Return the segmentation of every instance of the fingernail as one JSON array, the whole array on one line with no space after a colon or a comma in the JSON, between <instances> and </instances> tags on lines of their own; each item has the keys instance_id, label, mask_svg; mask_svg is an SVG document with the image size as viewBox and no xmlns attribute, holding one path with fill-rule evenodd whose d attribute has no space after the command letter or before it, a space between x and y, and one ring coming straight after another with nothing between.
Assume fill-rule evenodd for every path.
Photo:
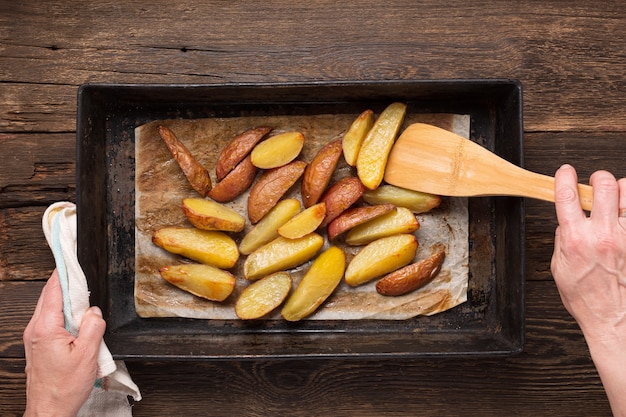
<instances>
[{"instance_id":1,"label":"fingernail","mask_svg":"<svg viewBox=\"0 0 626 417\"><path fill-rule=\"evenodd\" d=\"M90 309L92 312L100 317L103 317L102 312L100 308L96 306L92 306Z\"/></svg>"}]
</instances>

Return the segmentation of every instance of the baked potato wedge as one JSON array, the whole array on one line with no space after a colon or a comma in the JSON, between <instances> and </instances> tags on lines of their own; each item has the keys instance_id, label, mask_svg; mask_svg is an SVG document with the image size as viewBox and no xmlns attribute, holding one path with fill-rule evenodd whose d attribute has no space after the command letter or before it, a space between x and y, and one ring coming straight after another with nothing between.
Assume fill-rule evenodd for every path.
<instances>
[{"instance_id":1,"label":"baked potato wedge","mask_svg":"<svg viewBox=\"0 0 626 417\"><path fill-rule=\"evenodd\" d=\"M325 227L336 218L360 199L366 189L357 177L344 177L336 182L325 192L320 201L326 204L326 215L320 227Z\"/></svg>"},{"instance_id":2,"label":"baked potato wedge","mask_svg":"<svg viewBox=\"0 0 626 417\"><path fill-rule=\"evenodd\" d=\"M320 225L324 219L326 214L326 205L322 202L309 207L296 215L277 230L279 235L289 239L294 239L302 237L316 230Z\"/></svg>"},{"instance_id":3,"label":"baked potato wedge","mask_svg":"<svg viewBox=\"0 0 626 417\"><path fill-rule=\"evenodd\" d=\"M440 271L445 259L445 246L442 244L435 244L431 249L431 255L424 259L401 268L387 275L376 283L376 291L382 295L389 296L399 296L416 290L424 286L433 280Z\"/></svg>"},{"instance_id":4,"label":"baked potato wedge","mask_svg":"<svg viewBox=\"0 0 626 417\"><path fill-rule=\"evenodd\" d=\"M298 321L310 315L332 294L343 278L346 262L346 257L343 251L339 248L335 246L331 246L323 252L312 262L311 266L288 299L282 309L281 314L283 318L289 321Z\"/></svg>"},{"instance_id":5,"label":"baked potato wedge","mask_svg":"<svg viewBox=\"0 0 626 417\"><path fill-rule=\"evenodd\" d=\"M380 238L403 233L412 233L420 228L420 224L416 217L409 209L402 207L397 207L396 209L384 214L365 223L359 225L351 229L346 235L345 240L347 244L354 246L365 245Z\"/></svg>"},{"instance_id":6,"label":"baked potato wedge","mask_svg":"<svg viewBox=\"0 0 626 417\"><path fill-rule=\"evenodd\" d=\"M407 189L387 184L383 184L375 190L366 190L363 196L363 200L370 204L378 204L391 203L397 206L405 207L417 214L427 212L439 206L442 200L441 196Z\"/></svg>"},{"instance_id":7,"label":"baked potato wedge","mask_svg":"<svg viewBox=\"0 0 626 417\"><path fill-rule=\"evenodd\" d=\"M344 158L350 166L356 166L357 157L364 139L374 124L374 113L370 108L361 113L353 122L343 138L342 147Z\"/></svg>"},{"instance_id":8,"label":"baked potato wedge","mask_svg":"<svg viewBox=\"0 0 626 417\"><path fill-rule=\"evenodd\" d=\"M294 131L279 134L268 138L255 146L251 153L251 159L253 164L260 169L270 169L282 166L294 160L300 153L304 144L304 135L300 132Z\"/></svg>"},{"instance_id":9,"label":"baked potato wedge","mask_svg":"<svg viewBox=\"0 0 626 417\"><path fill-rule=\"evenodd\" d=\"M172 130L166 126L160 125L157 129L161 138L166 145L172 156L183 172L192 188L196 191L204 198L212 188L212 184L208 170L195 158L184 144L180 141Z\"/></svg>"},{"instance_id":10,"label":"baked potato wedge","mask_svg":"<svg viewBox=\"0 0 626 417\"><path fill-rule=\"evenodd\" d=\"M245 218L231 208L212 200L199 198L185 198L182 202L182 211L190 222L197 228L205 230L218 230L230 232L239 232L243 230L245 225Z\"/></svg>"},{"instance_id":11,"label":"baked potato wedge","mask_svg":"<svg viewBox=\"0 0 626 417\"><path fill-rule=\"evenodd\" d=\"M398 134L405 117L407 104L395 102L386 107L376 120L364 139L357 156L356 166L357 170L357 175L368 189L376 189L382 182L389 154Z\"/></svg>"},{"instance_id":12,"label":"baked potato wedge","mask_svg":"<svg viewBox=\"0 0 626 417\"><path fill-rule=\"evenodd\" d=\"M240 319L247 320L257 319L265 316L281 305L292 289L292 279L288 272L281 271L269 275L258 280L252 283L242 291L235 305L235 313Z\"/></svg>"},{"instance_id":13,"label":"baked potato wedge","mask_svg":"<svg viewBox=\"0 0 626 417\"><path fill-rule=\"evenodd\" d=\"M278 237L278 228L287 222L301 210L301 203L296 199L285 199L278 202L242 239L239 245L239 250L241 254L247 255Z\"/></svg>"},{"instance_id":14,"label":"baked potato wedge","mask_svg":"<svg viewBox=\"0 0 626 417\"><path fill-rule=\"evenodd\" d=\"M303 264L313 258L322 247L324 243L324 239L320 234L312 233L303 237L296 239L287 239L280 236L267 244L248 255L244 262L243 269L244 277L249 280L256 280L275 272L291 269Z\"/></svg>"},{"instance_id":15,"label":"baked potato wedge","mask_svg":"<svg viewBox=\"0 0 626 417\"><path fill-rule=\"evenodd\" d=\"M333 241L337 236L361 224L378 217L395 209L395 205L387 203L387 204L350 208L345 211L327 225L327 233L329 241Z\"/></svg>"},{"instance_id":16,"label":"baked potato wedge","mask_svg":"<svg viewBox=\"0 0 626 417\"><path fill-rule=\"evenodd\" d=\"M337 139L324 145L313 158L306 168L302 178L301 190L301 194L304 207L307 208L319 202L320 199L327 187L335 170L342 152L342 139Z\"/></svg>"},{"instance_id":17,"label":"baked potato wedge","mask_svg":"<svg viewBox=\"0 0 626 417\"><path fill-rule=\"evenodd\" d=\"M251 223L255 224L265 216L277 203L283 196L298 180L302 175L307 164L302 161L296 160L280 167L268 170L263 173L252 186L249 193L247 206L248 216Z\"/></svg>"},{"instance_id":18,"label":"baked potato wedge","mask_svg":"<svg viewBox=\"0 0 626 417\"><path fill-rule=\"evenodd\" d=\"M410 263L415 257L418 246L418 242L416 238L413 234L400 234L379 239L367 245L353 257L348 266L345 273L345 282L351 286L357 286L365 283L389 273Z\"/></svg>"},{"instance_id":19,"label":"baked potato wedge","mask_svg":"<svg viewBox=\"0 0 626 417\"><path fill-rule=\"evenodd\" d=\"M223 203L229 202L235 199L251 186L255 179L258 169L252 164L250 156L247 156L208 192L208 196L214 200Z\"/></svg>"},{"instance_id":20,"label":"baked potato wedge","mask_svg":"<svg viewBox=\"0 0 626 417\"><path fill-rule=\"evenodd\" d=\"M159 271L162 277L170 283L194 295L213 301L221 302L228 298L235 288L236 280L233 274L210 265L202 264L181 264L172 266L163 266Z\"/></svg>"},{"instance_id":21,"label":"baked potato wedge","mask_svg":"<svg viewBox=\"0 0 626 417\"><path fill-rule=\"evenodd\" d=\"M218 157L216 167L216 174L218 182L225 178L227 174L237 166L245 157L249 155L253 148L268 134L272 131L272 127L262 126L258 126L247 130L237 135L231 139L221 151Z\"/></svg>"},{"instance_id":22,"label":"baked potato wedge","mask_svg":"<svg viewBox=\"0 0 626 417\"><path fill-rule=\"evenodd\" d=\"M167 226L155 231L152 238L153 243L171 253L177 254L202 263L214 266L221 269L229 269L235 265L239 257L239 252L235 242L226 232L203 230L192 227Z\"/></svg>"}]
</instances>

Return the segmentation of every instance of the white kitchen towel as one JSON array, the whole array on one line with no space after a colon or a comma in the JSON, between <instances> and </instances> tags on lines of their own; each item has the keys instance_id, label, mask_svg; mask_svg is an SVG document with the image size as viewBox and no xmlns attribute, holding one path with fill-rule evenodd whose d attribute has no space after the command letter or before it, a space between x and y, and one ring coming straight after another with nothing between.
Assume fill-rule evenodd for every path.
<instances>
[{"instance_id":1,"label":"white kitchen towel","mask_svg":"<svg viewBox=\"0 0 626 417\"><path fill-rule=\"evenodd\" d=\"M43 216L42 223L43 232L54 256L63 294L65 325L67 330L76 336L83 316L90 306L89 301L89 291L86 278L77 258L77 245L76 208L75 204L68 202L57 202L48 207ZM115 361L103 339L100 346L98 361L98 377L90 396L78 415L83 416L117 416L121 417L132 416L131 407L127 396L131 396L135 401L141 401L141 395L137 386L131 378L123 361Z\"/></svg>"}]
</instances>

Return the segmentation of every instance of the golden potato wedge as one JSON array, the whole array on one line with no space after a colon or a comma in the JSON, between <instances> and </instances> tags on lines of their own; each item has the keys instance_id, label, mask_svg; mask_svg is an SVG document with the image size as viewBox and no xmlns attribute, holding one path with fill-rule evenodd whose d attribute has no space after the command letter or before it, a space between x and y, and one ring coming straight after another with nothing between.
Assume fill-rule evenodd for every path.
<instances>
[{"instance_id":1,"label":"golden potato wedge","mask_svg":"<svg viewBox=\"0 0 626 417\"><path fill-rule=\"evenodd\" d=\"M322 202L314 205L297 214L278 229L278 233L279 235L289 239L296 239L315 231L320 225L324 219L326 214L326 205Z\"/></svg>"},{"instance_id":2,"label":"golden potato wedge","mask_svg":"<svg viewBox=\"0 0 626 417\"><path fill-rule=\"evenodd\" d=\"M320 149L306 168L302 179L301 190L301 194L304 207L307 208L317 203L326 189L337 166L342 150L341 138L330 142Z\"/></svg>"},{"instance_id":3,"label":"golden potato wedge","mask_svg":"<svg viewBox=\"0 0 626 417\"><path fill-rule=\"evenodd\" d=\"M288 272L280 271L260 279L252 283L242 291L235 305L235 310L236 314L240 319L247 320L251 320L260 318L268 314L282 304L292 288L292 279Z\"/></svg>"},{"instance_id":4,"label":"golden potato wedge","mask_svg":"<svg viewBox=\"0 0 626 417\"><path fill-rule=\"evenodd\" d=\"M251 186L256 176L258 169L252 164L250 156L247 156L208 192L208 196L214 200L223 203L229 202L235 199Z\"/></svg>"},{"instance_id":5,"label":"golden potato wedge","mask_svg":"<svg viewBox=\"0 0 626 417\"><path fill-rule=\"evenodd\" d=\"M397 208L376 218L352 228L347 234L345 239L346 243L354 246L365 245L380 238L402 233L412 233L420 228L420 224L416 217L409 209L402 207Z\"/></svg>"},{"instance_id":6,"label":"golden potato wedge","mask_svg":"<svg viewBox=\"0 0 626 417\"><path fill-rule=\"evenodd\" d=\"M255 224L269 212L289 189L295 184L302 175L306 166L305 162L297 160L280 167L265 171L252 186L249 193L247 207L248 217L252 224Z\"/></svg>"},{"instance_id":7,"label":"golden potato wedge","mask_svg":"<svg viewBox=\"0 0 626 417\"><path fill-rule=\"evenodd\" d=\"M366 190L363 196L364 201L370 204L378 204L391 203L397 206L405 207L417 214L427 212L439 206L441 202L441 196L411 190L387 184L383 184L375 190Z\"/></svg>"},{"instance_id":8,"label":"golden potato wedge","mask_svg":"<svg viewBox=\"0 0 626 417\"><path fill-rule=\"evenodd\" d=\"M327 233L329 241L333 241L337 236L361 224L378 217L395 209L396 206L392 204L382 204L380 205L376 205L352 208L345 211L340 215L328 224Z\"/></svg>"},{"instance_id":9,"label":"golden potato wedge","mask_svg":"<svg viewBox=\"0 0 626 417\"><path fill-rule=\"evenodd\" d=\"M395 102L386 107L376 120L374 124L364 139L358 154L356 163L357 175L368 189L376 189L382 182L389 154L404 120L407 104Z\"/></svg>"},{"instance_id":10,"label":"golden potato wedge","mask_svg":"<svg viewBox=\"0 0 626 417\"><path fill-rule=\"evenodd\" d=\"M282 309L281 314L283 318L289 321L298 321L310 315L333 293L343 277L346 263L346 258L344 252L339 248L335 246L331 246L319 255L313 262L311 266L294 291L289 297Z\"/></svg>"},{"instance_id":11,"label":"golden potato wedge","mask_svg":"<svg viewBox=\"0 0 626 417\"><path fill-rule=\"evenodd\" d=\"M243 230L245 225L245 218L231 208L212 200L197 198L185 198L182 202L182 209L185 215L192 225L200 229L207 230L218 230L232 232L238 232Z\"/></svg>"},{"instance_id":12,"label":"golden potato wedge","mask_svg":"<svg viewBox=\"0 0 626 417\"><path fill-rule=\"evenodd\" d=\"M174 159L177 162L192 188L196 191L204 198L213 186L208 171L191 153L183 143L179 140L171 129L165 126L158 126L158 132L163 141L166 145Z\"/></svg>"},{"instance_id":13,"label":"golden potato wedge","mask_svg":"<svg viewBox=\"0 0 626 417\"><path fill-rule=\"evenodd\" d=\"M300 153L304 144L304 135L300 132L295 131L282 133L268 138L255 146L251 153L251 159L253 164L257 167L263 169L270 169L282 166L294 160Z\"/></svg>"},{"instance_id":14,"label":"golden potato wedge","mask_svg":"<svg viewBox=\"0 0 626 417\"><path fill-rule=\"evenodd\" d=\"M342 146L344 158L350 166L356 166L357 157L364 139L374 124L374 113L370 108L359 115L353 122L344 136Z\"/></svg>"},{"instance_id":15,"label":"golden potato wedge","mask_svg":"<svg viewBox=\"0 0 626 417\"><path fill-rule=\"evenodd\" d=\"M243 160L264 137L272 131L272 127L262 126L258 126L247 130L232 138L219 154L216 166L216 172L217 180L220 181Z\"/></svg>"},{"instance_id":16,"label":"golden potato wedge","mask_svg":"<svg viewBox=\"0 0 626 417\"><path fill-rule=\"evenodd\" d=\"M370 243L358 252L350 262L346 270L345 277L346 282L351 286L357 286L365 283L389 273L406 265L412 261L415 256L418 246L418 242L416 238L413 234L401 234L382 238Z\"/></svg>"},{"instance_id":17,"label":"golden potato wedge","mask_svg":"<svg viewBox=\"0 0 626 417\"><path fill-rule=\"evenodd\" d=\"M296 199L285 199L280 201L244 236L239 245L239 249L240 253L247 255L278 237L278 228L287 222L301 210L301 203Z\"/></svg>"},{"instance_id":18,"label":"golden potato wedge","mask_svg":"<svg viewBox=\"0 0 626 417\"><path fill-rule=\"evenodd\" d=\"M320 201L326 204L326 215L320 227L325 227L333 220L360 199L366 189L357 177L344 177L343 179L339 180L335 183L325 192Z\"/></svg>"},{"instance_id":19,"label":"golden potato wedge","mask_svg":"<svg viewBox=\"0 0 626 417\"><path fill-rule=\"evenodd\" d=\"M275 272L291 269L308 261L316 255L323 245L324 241L323 237L316 233L312 233L301 238L295 239L287 239L280 236L272 241L253 252L246 259L243 266L243 270L245 278L251 280L255 280Z\"/></svg>"},{"instance_id":20,"label":"golden potato wedge","mask_svg":"<svg viewBox=\"0 0 626 417\"><path fill-rule=\"evenodd\" d=\"M202 264L181 264L173 266L163 266L159 271L162 277L170 283L194 295L213 301L224 301L233 291L236 284L236 280L233 274L210 265Z\"/></svg>"},{"instance_id":21,"label":"golden potato wedge","mask_svg":"<svg viewBox=\"0 0 626 417\"><path fill-rule=\"evenodd\" d=\"M445 259L445 246L442 244L435 244L431 249L432 254L427 258L408 265L389 274L376 283L376 291L382 295L391 296L399 296L416 290L424 286L433 280L440 271Z\"/></svg>"},{"instance_id":22,"label":"golden potato wedge","mask_svg":"<svg viewBox=\"0 0 626 417\"><path fill-rule=\"evenodd\" d=\"M222 269L227 269L233 267L236 263L239 257L239 252L236 243L230 236L223 232L203 230L192 227L183 227L169 226L156 230L153 234L152 241L158 246L169 252L183 256L190 259Z\"/></svg>"}]
</instances>

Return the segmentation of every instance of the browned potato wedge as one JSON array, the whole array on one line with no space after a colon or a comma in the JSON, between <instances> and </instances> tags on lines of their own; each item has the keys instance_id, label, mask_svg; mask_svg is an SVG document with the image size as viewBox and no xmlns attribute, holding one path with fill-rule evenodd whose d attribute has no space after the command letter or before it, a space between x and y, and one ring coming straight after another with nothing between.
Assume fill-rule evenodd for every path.
<instances>
[{"instance_id":1,"label":"browned potato wedge","mask_svg":"<svg viewBox=\"0 0 626 417\"><path fill-rule=\"evenodd\" d=\"M388 156L395 141L404 119L406 112L406 104L397 102L391 104L381 113L364 139L358 154L356 164L358 177L368 189L375 189L381 184L384 174L387 162Z\"/></svg>"},{"instance_id":2,"label":"browned potato wedge","mask_svg":"<svg viewBox=\"0 0 626 417\"><path fill-rule=\"evenodd\" d=\"M312 314L334 291L341 281L345 270L346 260L344 252L336 246L331 246L317 257L313 262L311 266L294 291L289 297L281 312L282 317L289 321L298 321Z\"/></svg>"},{"instance_id":3,"label":"browned potato wedge","mask_svg":"<svg viewBox=\"0 0 626 417\"><path fill-rule=\"evenodd\" d=\"M330 181L341 155L342 149L341 138L330 142L320 149L305 170L302 181L301 190L301 194L304 207L307 208L317 203L326 189Z\"/></svg>"},{"instance_id":4,"label":"browned potato wedge","mask_svg":"<svg viewBox=\"0 0 626 417\"><path fill-rule=\"evenodd\" d=\"M195 158L183 143L179 140L171 129L165 126L158 126L158 133L168 148L174 159L178 164L192 187L196 191L204 198L212 187L212 185L208 170L201 165Z\"/></svg>"},{"instance_id":5,"label":"browned potato wedge","mask_svg":"<svg viewBox=\"0 0 626 417\"><path fill-rule=\"evenodd\" d=\"M347 244L355 246L365 245L373 241L384 237L402 233L412 233L420 228L420 224L416 217L409 209L402 207L397 207L396 209L355 227L348 231L345 239Z\"/></svg>"},{"instance_id":6,"label":"browned potato wedge","mask_svg":"<svg viewBox=\"0 0 626 417\"><path fill-rule=\"evenodd\" d=\"M243 270L245 278L251 280L255 280L275 272L291 269L304 263L313 258L323 245L324 241L323 237L314 232L299 239L288 239L281 237L277 238L253 252L246 258L243 266Z\"/></svg>"},{"instance_id":7,"label":"browned potato wedge","mask_svg":"<svg viewBox=\"0 0 626 417\"><path fill-rule=\"evenodd\" d=\"M342 145L343 149L343 154L346 161L350 166L356 166L357 157L365 137L372 127L374 123L374 113L371 109L366 110L357 117L351 125L347 132L344 136Z\"/></svg>"},{"instance_id":8,"label":"browned potato wedge","mask_svg":"<svg viewBox=\"0 0 626 417\"><path fill-rule=\"evenodd\" d=\"M245 218L234 210L217 202L210 200L198 198L185 198L182 202L182 209L185 215L192 224L199 229L208 230L219 230L231 232L238 232L243 230L245 225Z\"/></svg>"},{"instance_id":9,"label":"browned potato wedge","mask_svg":"<svg viewBox=\"0 0 626 417\"><path fill-rule=\"evenodd\" d=\"M383 184L375 190L366 190L362 197L368 204L378 204L391 203L397 206L405 207L416 213L422 213L427 212L439 206L441 202L441 196L411 190L387 184Z\"/></svg>"},{"instance_id":10,"label":"browned potato wedge","mask_svg":"<svg viewBox=\"0 0 626 417\"><path fill-rule=\"evenodd\" d=\"M445 259L445 248L443 244L438 244L431 247L432 254L427 258L408 265L387 275L382 279L376 283L377 292L383 295L390 296L399 296L416 290L424 286L433 280L440 271Z\"/></svg>"},{"instance_id":11,"label":"browned potato wedge","mask_svg":"<svg viewBox=\"0 0 626 417\"><path fill-rule=\"evenodd\" d=\"M326 211L326 206L323 202L314 205L297 214L278 229L278 234L286 238L291 239L299 238L313 232L318 228L325 217Z\"/></svg>"},{"instance_id":12,"label":"browned potato wedge","mask_svg":"<svg viewBox=\"0 0 626 417\"><path fill-rule=\"evenodd\" d=\"M337 236L361 224L378 217L395 209L394 204L383 204L377 205L352 208L345 211L340 215L328 224L327 231L329 241L333 241Z\"/></svg>"},{"instance_id":13,"label":"browned potato wedge","mask_svg":"<svg viewBox=\"0 0 626 417\"><path fill-rule=\"evenodd\" d=\"M240 195L251 186L256 176L258 169L252 164L250 156L245 158L208 192L208 196L216 201L224 203L232 201Z\"/></svg>"},{"instance_id":14,"label":"browned potato wedge","mask_svg":"<svg viewBox=\"0 0 626 417\"><path fill-rule=\"evenodd\" d=\"M244 236L239 245L239 249L242 254L247 255L278 237L279 235L277 229L301 211L301 205L299 201L295 199L285 199L280 201Z\"/></svg>"},{"instance_id":15,"label":"browned potato wedge","mask_svg":"<svg viewBox=\"0 0 626 417\"><path fill-rule=\"evenodd\" d=\"M350 207L361 197L365 190L365 188L361 182L357 177L345 177L335 183L325 192L320 201L326 203L326 215L320 227L325 227L333 220Z\"/></svg>"},{"instance_id":16,"label":"browned potato wedge","mask_svg":"<svg viewBox=\"0 0 626 417\"><path fill-rule=\"evenodd\" d=\"M264 126L260 126L247 130L231 139L227 145L221 151L216 164L216 172L217 180L220 181L248 155L261 139L271 132L272 128Z\"/></svg>"},{"instance_id":17,"label":"browned potato wedge","mask_svg":"<svg viewBox=\"0 0 626 417\"><path fill-rule=\"evenodd\" d=\"M270 169L282 166L294 160L300 153L304 144L304 135L300 132L285 132L269 138L255 146L251 153L251 159L253 164L257 167L263 169Z\"/></svg>"},{"instance_id":18,"label":"browned potato wedge","mask_svg":"<svg viewBox=\"0 0 626 417\"><path fill-rule=\"evenodd\" d=\"M234 290L236 283L235 277L230 273L210 265L202 264L181 264L179 265L162 267L159 271L162 277L170 283L194 295L213 301L224 301Z\"/></svg>"},{"instance_id":19,"label":"browned potato wedge","mask_svg":"<svg viewBox=\"0 0 626 417\"><path fill-rule=\"evenodd\" d=\"M249 286L245 288L237 300L235 307L236 316L244 320L251 320L260 318L268 314L282 304L292 288L292 279L288 272L281 271L267 276L250 284Z\"/></svg>"},{"instance_id":20,"label":"browned potato wedge","mask_svg":"<svg viewBox=\"0 0 626 417\"><path fill-rule=\"evenodd\" d=\"M265 171L253 185L249 193L247 209L248 209L248 217L252 224L256 224L260 220L271 210L281 198L298 180L302 175L306 166L305 162L297 160L280 167Z\"/></svg>"},{"instance_id":21,"label":"browned potato wedge","mask_svg":"<svg viewBox=\"0 0 626 417\"><path fill-rule=\"evenodd\" d=\"M170 226L159 229L153 233L152 241L158 246L168 251L202 263L212 265L221 269L227 269L233 267L236 263L239 257L239 252L236 243L230 236L223 232L219 231L208 231L195 228L179 227Z\"/></svg>"},{"instance_id":22,"label":"browned potato wedge","mask_svg":"<svg viewBox=\"0 0 626 417\"><path fill-rule=\"evenodd\" d=\"M346 270L345 277L346 283L352 286L357 286L365 283L391 272L404 266L411 262L415 256L418 246L418 242L416 238L413 234L400 234L379 239L367 245L352 258Z\"/></svg>"}]
</instances>

